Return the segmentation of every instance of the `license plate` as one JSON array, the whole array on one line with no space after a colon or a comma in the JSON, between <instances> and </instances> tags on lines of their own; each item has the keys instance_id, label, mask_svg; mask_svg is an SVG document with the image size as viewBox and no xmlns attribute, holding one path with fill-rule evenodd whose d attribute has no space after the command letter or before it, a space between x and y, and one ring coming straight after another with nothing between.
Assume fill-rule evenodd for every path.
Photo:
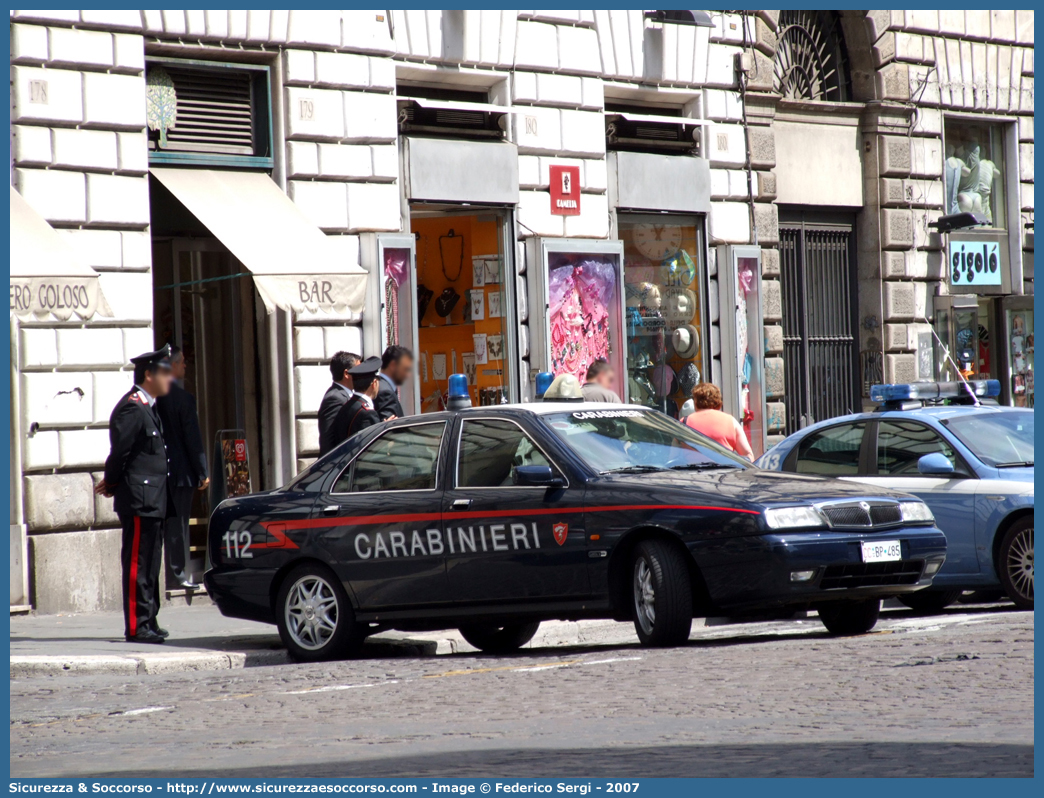
<instances>
[{"instance_id":1,"label":"license plate","mask_svg":"<svg viewBox=\"0 0 1044 798\"><path fill-rule=\"evenodd\" d=\"M901 543L897 540L887 540L885 541L862 542L862 559L865 563L901 560Z\"/></svg>"}]
</instances>

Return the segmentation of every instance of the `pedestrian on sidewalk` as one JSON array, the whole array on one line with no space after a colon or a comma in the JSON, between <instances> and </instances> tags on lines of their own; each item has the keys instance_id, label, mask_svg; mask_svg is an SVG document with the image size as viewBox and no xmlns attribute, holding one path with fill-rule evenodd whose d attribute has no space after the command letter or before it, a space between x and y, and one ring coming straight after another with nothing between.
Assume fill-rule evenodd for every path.
<instances>
[{"instance_id":1,"label":"pedestrian on sidewalk","mask_svg":"<svg viewBox=\"0 0 1044 798\"><path fill-rule=\"evenodd\" d=\"M339 441L335 441L331 435L332 425L340 410L354 393L353 381L349 371L363 360L360 356L352 352L338 351L333 356L330 362L330 366L333 382L326 392L321 402L318 413L319 443L319 455L323 456L335 447Z\"/></svg>"},{"instance_id":2,"label":"pedestrian on sidewalk","mask_svg":"<svg viewBox=\"0 0 1044 798\"><path fill-rule=\"evenodd\" d=\"M722 411L722 396L719 387L709 383L701 383L694 387L692 394L695 411L684 419L684 424L753 462L753 451L739 422L732 416Z\"/></svg>"},{"instance_id":3,"label":"pedestrian on sidewalk","mask_svg":"<svg viewBox=\"0 0 1044 798\"><path fill-rule=\"evenodd\" d=\"M341 408L332 425L330 434L333 441L333 446L337 446L359 431L382 422L374 404L378 395L380 380L377 373L381 365L381 358L371 357L351 369L350 373L356 388L352 396Z\"/></svg>"},{"instance_id":4,"label":"pedestrian on sidewalk","mask_svg":"<svg viewBox=\"0 0 1044 798\"><path fill-rule=\"evenodd\" d=\"M586 381L581 390L585 401L594 402L621 403L621 399L615 391L615 382L616 378L615 371L605 359L599 358L592 362L586 372Z\"/></svg>"},{"instance_id":5,"label":"pedestrian on sidewalk","mask_svg":"<svg viewBox=\"0 0 1044 798\"><path fill-rule=\"evenodd\" d=\"M163 643L168 633L158 626L159 593L158 586L164 522L172 507L168 483L169 461L162 433L162 423L155 407L158 398L168 394L172 378L171 350L168 345L159 350L143 354L131 360L134 366L134 387L119 400L110 417L109 430L111 450L106 461L103 480L95 489L96 493L114 498L114 507L122 527L122 544L121 557L126 642Z\"/></svg>"},{"instance_id":6,"label":"pedestrian on sidewalk","mask_svg":"<svg viewBox=\"0 0 1044 798\"><path fill-rule=\"evenodd\" d=\"M400 402L399 389L409 377L413 368L413 354L408 348L392 344L385 351L381 359L381 370L379 376L379 389L374 403L381 421L404 417L405 414Z\"/></svg>"}]
</instances>

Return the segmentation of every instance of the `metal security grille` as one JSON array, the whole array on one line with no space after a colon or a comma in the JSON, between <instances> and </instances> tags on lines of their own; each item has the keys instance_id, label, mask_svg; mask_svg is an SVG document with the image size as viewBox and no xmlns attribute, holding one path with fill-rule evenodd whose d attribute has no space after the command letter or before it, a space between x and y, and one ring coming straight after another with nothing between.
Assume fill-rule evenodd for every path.
<instances>
[{"instance_id":1,"label":"metal security grille","mask_svg":"<svg viewBox=\"0 0 1044 798\"><path fill-rule=\"evenodd\" d=\"M781 223L780 238L784 347L786 434L790 434L812 423L856 411L860 406L857 378L858 368L855 332L853 235L851 226L805 224L785 226Z\"/></svg>"}]
</instances>

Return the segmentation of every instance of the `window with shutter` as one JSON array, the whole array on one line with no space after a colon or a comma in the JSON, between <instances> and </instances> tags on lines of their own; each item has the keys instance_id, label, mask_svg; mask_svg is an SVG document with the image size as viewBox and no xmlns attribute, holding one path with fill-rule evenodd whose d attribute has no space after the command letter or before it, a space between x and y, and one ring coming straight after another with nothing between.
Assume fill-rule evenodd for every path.
<instances>
[{"instance_id":1,"label":"window with shutter","mask_svg":"<svg viewBox=\"0 0 1044 798\"><path fill-rule=\"evenodd\" d=\"M270 74L267 66L155 58L148 60L146 72L146 99L150 162L272 168L270 95Z\"/></svg>"}]
</instances>

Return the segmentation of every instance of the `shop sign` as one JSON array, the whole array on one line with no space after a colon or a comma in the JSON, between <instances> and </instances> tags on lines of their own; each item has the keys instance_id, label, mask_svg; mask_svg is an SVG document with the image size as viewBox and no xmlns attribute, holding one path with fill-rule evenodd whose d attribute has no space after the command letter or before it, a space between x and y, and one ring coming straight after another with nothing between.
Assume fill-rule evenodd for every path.
<instances>
[{"instance_id":1,"label":"shop sign","mask_svg":"<svg viewBox=\"0 0 1044 798\"><path fill-rule=\"evenodd\" d=\"M552 165L549 170L550 174L550 188L551 214L564 216L575 215L580 215L580 187L579 166Z\"/></svg>"},{"instance_id":2,"label":"shop sign","mask_svg":"<svg viewBox=\"0 0 1044 798\"><path fill-rule=\"evenodd\" d=\"M90 318L96 311L104 310L103 315L111 315L107 308L99 308L99 289L97 276L77 278L72 277L10 278L10 312L21 318L34 317L41 319L51 315L61 320L68 320L74 313L81 318Z\"/></svg>"},{"instance_id":3,"label":"shop sign","mask_svg":"<svg viewBox=\"0 0 1044 798\"><path fill-rule=\"evenodd\" d=\"M1002 286L1002 273L1001 250L999 242L986 240L955 240L951 238L948 244L948 276L951 287Z\"/></svg>"}]
</instances>

